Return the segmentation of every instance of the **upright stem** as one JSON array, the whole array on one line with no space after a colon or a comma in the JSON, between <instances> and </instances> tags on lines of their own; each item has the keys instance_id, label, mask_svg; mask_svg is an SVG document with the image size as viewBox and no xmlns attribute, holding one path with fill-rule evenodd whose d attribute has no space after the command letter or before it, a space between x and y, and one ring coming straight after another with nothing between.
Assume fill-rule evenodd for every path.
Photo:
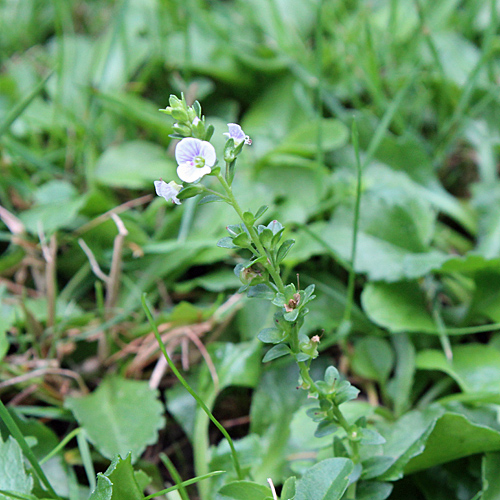
<instances>
[{"instance_id":1,"label":"upright stem","mask_svg":"<svg viewBox=\"0 0 500 500\"><path fill-rule=\"evenodd\" d=\"M256 232L253 224L247 224L244 219L243 212L234 195L231 188L222 174L219 171L216 175L226 193L228 202L233 207L248 231L248 233L259 254L267 257L266 261L262 263L273 279L277 288L280 293L284 293L285 288L279 271L269 257ZM337 405L333 403L331 419L337 422L345 431L351 446L351 451L352 459L356 464L359 460L359 447L357 437L355 431L345 418ZM303 361L297 361L301 377L304 383L304 387L315 394L321 399L326 399L326 396L321 393L310 374L309 364ZM299 341L299 331L298 324L294 322L290 336L290 346L292 353L296 355L300 352ZM355 249L356 243L354 240L353 247ZM357 198L359 204L359 192ZM359 214L359 205L357 209Z\"/></svg>"},{"instance_id":2,"label":"upright stem","mask_svg":"<svg viewBox=\"0 0 500 500\"><path fill-rule=\"evenodd\" d=\"M284 285L280 275L279 270L276 270L261 242L253 226L254 225L247 225L244 219L242 210L233 194L232 189L224 178L219 172L217 176L227 195L229 202L240 218L247 229L252 240L260 255L267 256L267 260L261 264L263 265L272 277L280 293L284 293Z\"/></svg>"}]
</instances>

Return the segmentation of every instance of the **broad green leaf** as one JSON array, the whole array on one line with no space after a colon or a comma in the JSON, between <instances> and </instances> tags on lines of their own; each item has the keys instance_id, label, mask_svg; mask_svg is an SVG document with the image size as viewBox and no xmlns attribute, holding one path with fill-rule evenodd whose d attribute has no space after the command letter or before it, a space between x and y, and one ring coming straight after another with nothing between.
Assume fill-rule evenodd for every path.
<instances>
[{"instance_id":1,"label":"broad green leaf","mask_svg":"<svg viewBox=\"0 0 500 500\"><path fill-rule=\"evenodd\" d=\"M428 438L422 453L414 457L405 467L405 473L410 473L429 468L436 465L474 454L500 450L500 432L484 426L471 423L464 415L446 413L439 418Z\"/></svg>"},{"instance_id":2,"label":"broad green leaf","mask_svg":"<svg viewBox=\"0 0 500 500\"><path fill-rule=\"evenodd\" d=\"M490 346L479 344L469 344L453 347L453 359L449 362L442 352L437 350L425 350L420 352L417 356L416 364L418 369L435 370L439 370L444 372L454 378L464 392L479 393L495 393L500 394L500 351Z\"/></svg>"},{"instance_id":3,"label":"broad green leaf","mask_svg":"<svg viewBox=\"0 0 500 500\"><path fill-rule=\"evenodd\" d=\"M316 122L306 122L293 130L279 145L271 154L278 153L285 153L299 155L308 157L312 157L316 154L318 146L318 123ZM347 128L341 121L334 119L323 119L321 125L322 143L322 147L324 151L332 150L341 147L347 142L348 134Z\"/></svg>"},{"instance_id":4,"label":"broad green leaf","mask_svg":"<svg viewBox=\"0 0 500 500\"><path fill-rule=\"evenodd\" d=\"M490 271L500 270L500 258L487 258L479 254L469 253L461 257L451 257L445 262L444 262L439 270L446 273L453 273L457 272L464 273L468 273L485 270Z\"/></svg>"},{"instance_id":5,"label":"broad green leaf","mask_svg":"<svg viewBox=\"0 0 500 500\"><path fill-rule=\"evenodd\" d=\"M282 491L280 496L281 500L287 500L292 499L295 497L296 487L296 476L292 476L287 478L283 484Z\"/></svg>"},{"instance_id":6,"label":"broad green leaf","mask_svg":"<svg viewBox=\"0 0 500 500\"><path fill-rule=\"evenodd\" d=\"M80 209L85 204L85 197L79 194L75 187L64 181L54 180L46 183L36 190L34 194L36 202L30 209L25 211L20 214L20 218L27 230L33 234L39 234L40 229L47 233L62 228L71 227Z\"/></svg>"},{"instance_id":7,"label":"broad green leaf","mask_svg":"<svg viewBox=\"0 0 500 500\"><path fill-rule=\"evenodd\" d=\"M500 322L500 290L498 284L500 281L500 273L497 269L486 269L476 272L474 277L475 287L473 299L470 307L469 316L478 316L482 318L485 316L494 322ZM494 259L500 261L500 259Z\"/></svg>"},{"instance_id":8,"label":"broad green leaf","mask_svg":"<svg viewBox=\"0 0 500 500\"><path fill-rule=\"evenodd\" d=\"M268 369L266 369L253 395L250 413L250 432L256 433L261 436L262 456L262 462L253 472L254 481L265 482L267 477L283 477L287 472L289 465L286 459L288 449L287 445L290 435L290 425L296 411L304 402L307 396L306 391L296 391L297 380L299 375L295 363L278 361L270 364Z\"/></svg>"},{"instance_id":9,"label":"broad green leaf","mask_svg":"<svg viewBox=\"0 0 500 500\"><path fill-rule=\"evenodd\" d=\"M431 315L428 311L424 295L416 282L403 282L393 283L373 282L367 284L363 291L361 299L364 311L373 322L395 333L407 332L438 333Z\"/></svg>"},{"instance_id":10,"label":"broad green leaf","mask_svg":"<svg viewBox=\"0 0 500 500\"><path fill-rule=\"evenodd\" d=\"M393 367L394 361L394 354L390 345L385 339L374 337L365 337L356 343L354 354L351 361L353 369L357 374L363 377L384 383L387 379Z\"/></svg>"},{"instance_id":11,"label":"broad green leaf","mask_svg":"<svg viewBox=\"0 0 500 500\"><path fill-rule=\"evenodd\" d=\"M245 132L253 139L252 152L261 157L266 153L274 149L290 130L304 123L307 117L305 113L298 103L293 92L294 80L290 75L283 78L276 79L259 95L245 115L242 125Z\"/></svg>"},{"instance_id":12,"label":"broad green leaf","mask_svg":"<svg viewBox=\"0 0 500 500\"><path fill-rule=\"evenodd\" d=\"M219 380L219 392L226 387L232 386L255 387L258 381L261 369L260 356L261 350L261 346L256 340L249 342L242 342L238 344L227 342L214 343L210 345L209 353L216 368ZM208 370L204 370L203 380L206 382L210 379L209 385L213 384L208 374Z\"/></svg>"},{"instance_id":13,"label":"broad green leaf","mask_svg":"<svg viewBox=\"0 0 500 500\"><path fill-rule=\"evenodd\" d=\"M234 481L223 486L217 493L215 497L216 500L264 500L272 498L272 493L269 487L249 481Z\"/></svg>"},{"instance_id":14,"label":"broad green leaf","mask_svg":"<svg viewBox=\"0 0 500 500\"><path fill-rule=\"evenodd\" d=\"M353 464L351 460L344 458L331 458L322 461L310 468L296 484L296 494L294 500L339 500L347 488L349 480L349 476L353 470Z\"/></svg>"},{"instance_id":15,"label":"broad green leaf","mask_svg":"<svg viewBox=\"0 0 500 500\"><path fill-rule=\"evenodd\" d=\"M0 489L18 492L21 494L29 494L33 486L33 478L26 473L24 466L22 452L20 447L13 437L9 436L5 442L3 442L0 435ZM10 498L0 494L0 500L10 500Z\"/></svg>"},{"instance_id":16,"label":"broad green leaf","mask_svg":"<svg viewBox=\"0 0 500 500\"><path fill-rule=\"evenodd\" d=\"M405 174L415 182L411 184L405 183L416 196L421 198L432 205L436 209L448 215L463 224L470 231L474 233L476 222L471 213L461 204L459 200L446 191L438 180L435 171L432 159L427 149L425 142L408 131L402 136L396 136L386 132L374 154L374 158L391 168L386 171L393 173L394 179L404 179L404 177L399 177L394 172L400 172ZM373 137L378 121L370 114L364 112L358 122L361 148L367 148ZM409 9L414 8L414 3L406 1L407 5L398 9L406 17Z\"/></svg>"},{"instance_id":17,"label":"broad green leaf","mask_svg":"<svg viewBox=\"0 0 500 500\"><path fill-rule=\"evenodd\" d=\"M433 429L439 417L444 413L443 409L438 407L434 408L429 408L424 411L413 411L405 415L393 423L385 422L378 424L378 430L387 441L382 447L382 453L380 457L373 457L379 459L384 457L385 461L384 466L376 470L376 474L368 476L366 473L361 476L367 480L377 476L379 480L386 480L391 481L399 479L404 475L403 471L410 460L414 457L421 454L425 449L427 440Z\"/></svg>"},{"instance_id":18,"label":"broad green leaf","mask_svg":"<svg viewBox=\"0 0 500 500\"><path fill-rule=\"evenodd\" d=\"M366 273L371 280L395 281L420 277L439 267L448 258L445 254L430 248L429 244L433 234L436 215L429 202L423 199L413 181L403 172L395 173L387 168L374 167L367 170L363 177L356 259L354 263L355 270L360 273ZM342 170L333 177L339 204L329 224L318 224L312 230L320 241L334 254L349 262L352 254L352 248L354 217L354 195L357 182L353 172Z\"/></svg>"},{"instance_id":19,"label":"broad green leaf","mask_svg":"<svg viewBox=\"0 0 500 500\"><path fill-rule=\"evenodd\" d=\"M500 209L499 205L500 197L500 183L496 181L494 182L484 182L476 184L473 188L473 204L476 209L479 216L478 225L478 243L476 251L481 255L487 259L493 259L497 262L500 249Z\"/></svg>"},{"instance_id":20,"label":"broad green leaf","mask_svg":"<svg viewBox=\"0 0 500 500\"><path fill-rule=\"evenodd\" d=\"M153 181L162 178L168 180L176 178L176 164L168 158L165 150L156 144L137 140L109 147L98 160L95 169L95 177L98 182L108 186L135 189L141 189L153 186ZM150 192L154 192L153 187Z\"/></svg>"},{"instance_id":21,"label":"broad green leaf","mask_svg":"<svg viewBox=\"0 0 500 500\"><path fill-rule=\"evenodd\" d=\"M445 74L448 79L460 86L464 85L469 77L470 73L480 58L480 51L475 44L468 40L461 34L452 31L446 33L442 32L433 36L434 42ZM486 75L484 71L480 75L480 80L482 84L486 83ZM457 65L451 62L457 60ZM429 53L427 57L431 57Z\"/></svg>"},{"instance_id":22,"label":"broad green leaf","mask_svg":"<svg viewBox=\"0 0 500 500\"><path fill-rule=\"evenodd\" d=\"M32 418L26 418L18 414L16 410L12 409L10 413L16 424L25 438L35 443L31 447L34 456L39 461L52 451L59 444L60 440L56 434L47 426L43 424L40 420ZM69 489L69 478L67 472L67 468L62 453L59 453L40 465L43 471L54 488L57 494L64 497L68 495ZM3 432L2 423L0 420L0 428Z\"/></svg>"},{"instance_id":23,"label":"broad green leaf","mask_svg":"<svg viewBox=\"0 0 500 500\"><path fill-rule=\"evenodd\" d=\"M384 500L388 498L391 493L393 489L393 485L389 483L380 482L376 481L360 481L356 487L356 500Z\"/></svg>"},{"instance_id":24,"label":"broad green leaf","mask_svg":"<svg viewBox=\"0 0 500 500\"><path fill-rule=\"evenodd\" d=\"M125 457L131 451L133 461L137 460L147 446L156 442L158 436L158 432L165 424L162 405L158 399L156 391L150 389L147 382L128 380L115 376L103 380L97 390L90 394L81 398L68 398L65 402L65 407L71 410L79 424L84 428L90 440L103 456L110 458L118 454Z\"/></svg>"},{"instance_id":25,"label":"broad green leaf","mask_svg":"<svg viewBox=\"0 0 500 500\"><path fill-rule=\"evenodd\" d=\"M135 478L135 473L131 463L131 456L129 453L124 459L119 456L115 457L105 473L98 473L97 486L90 496L89 500L142 500L143 494Z\"/></svg>"},{"instance_id":26,"label":"broad green leaf","mask_svg":"<svg viewBox=\"0 0 500 500\"><path fill-rule=\"evenodd\" d=\"M290 222L296 222L305 223L308 218L317 212L319 206L314 200L319 200L327 193L328 181L324 172L319 170L308 167L294 166L280 164L279 166L270 166L261 170L259 174L259 182L265 185L268 190L268 199L280 200L273 212L273 216L286 226Z\"/></svg>"},{"instance_id":27,"label":"broad green leaf","mask_svg":"<svg viewBox=\"0 0 500 500\"><path fill-rule=\"evenodd\" d=\"M500 452L496 452L494 453L486 453L483 458L482 467L483 495L481 500L500 500L500 481L498 480L500 476Z\"/></svg>"}]
</instances>

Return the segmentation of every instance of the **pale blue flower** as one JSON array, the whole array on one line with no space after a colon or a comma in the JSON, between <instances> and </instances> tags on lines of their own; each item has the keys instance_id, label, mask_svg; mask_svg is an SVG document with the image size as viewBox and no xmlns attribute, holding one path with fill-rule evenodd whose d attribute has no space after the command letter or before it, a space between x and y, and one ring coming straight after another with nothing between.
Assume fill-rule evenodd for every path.
<instances>
[{"instance_id":1,"label":"pale blue flower","mask_svg":"<svg viewBox=\"0 0 500 500\"><path fill-rule=\"evenodd\" d=\"M160 179L161 180L154 181L155 189L157 195L163 197L167 201L172 201L176 204L181 204L181 201L176 197L180 190L181 190L182 186L177 184L173 181L167 184L166 182Z\"/></svg>"},{"instance_id":2,"label":"pale blue flower","mask_svg":"<svg viewBox=\"0 0 500 500\"><path fill-rule=\"evenodd\" d=\"M233 123L228 123L229 132L222 134L229 138L227 139L232 138L236 147L242 142L250 146L252 142L248 135L245 135L240 125Z\"/></svg>"},{"instance_id":3,"label":"pale blue flower","mask_svg":"<svg viewBox=\"0 0 500 500\"><path fill-rule=\"evenodd\" d=\"M211 172L211 168L216 164L216 153L214 147L209 142L190 137L182 139L177 145L175 152L175 157L178 164L177 173L180 179L185 182L191 183L195 182Z\"/></svg>"}]
</instances>

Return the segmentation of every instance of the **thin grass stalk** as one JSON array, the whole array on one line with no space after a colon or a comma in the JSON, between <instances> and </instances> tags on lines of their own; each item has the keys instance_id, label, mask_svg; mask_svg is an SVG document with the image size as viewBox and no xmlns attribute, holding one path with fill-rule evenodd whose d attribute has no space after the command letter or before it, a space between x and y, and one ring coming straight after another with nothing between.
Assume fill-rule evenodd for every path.
<instances>
[{"instance_id":1,"label":"thin grass stalk","mask_svg":"<svg viewBox=\"0 0 500 500\"><path fill-rule=\"evenodd\" d=\"M39 82L28 95L13 107L4 120L0 125L0 137L5 133L6 133L14 121L18 118L37 96L41 93L50 77L52 76L53 72L52 70L48 75Z\"/></svg>"},{"instance_id":2,"label":"thin grass stalk","mask_svg":"<svg viewBox=\"0 0 500 500\"><path fill-rule=\"evenodd\" d=\"M78 433L76 437L77 441L78 447L89 485L91 492L97 487L96 474L94 467L87 436L87 435L84 429L82 432Z\"/></svg>"},{"instance_id":3,"label":"thin grass stalk","mask_svg":"<svg viewBox=\"0 0 500 500\"><path fill-rule=\"evenodd\" d=\"M224 473L226 471L215 471L210 473L190 479L169 488L162 490L150 495L146 496L141 500L149 500L155 497L165 495L173 491L178 490L182 487L185 487L199 482L212 477L217 476Z\"/></svg>"},{"instance_id":4,"label":"thin grass stalk","mask_svg":"<svg viewBox=\"0 0 500 500\"><path fill-rule=\"evenodd\" d=\"M352 308L354 299L355 281L356 278L355 265L359 227L361 195L362 169L359 152L359 137L355 119L353 120L351 134L355 155L357 176L355 205L353 227L353 232L349 275L348 279L347 296L346 305L344 311L343 322L347 324L350 322Z\"/></svg>"},{"instance_id":5,"label":"thin grass stalk","mask_svg":"<svg viewBox=\"0 0 500 500\"><path fill-rule=\"evenodd\" d=\"M232 457L235 470L237 475L240 480L243 479L243 476L234 444L231 438L225 429L213 415L203 401L191 387L178 370L168 354L167 351L152 315L146 302L146 294L143 292L141 299L143 308L159 345L161 351L165 357L169 366L176 377L183 386L191 395L206 414L227 440L231 449Z\"/></svg>"},{"instance_id":6,"label":"thin grass stalk","mask_svg":"<svg viewBox=\"0 0 500 500\"><path fill-rule=\"evenodd\" d=\"M167 469L176 485L180 485L178 490L182 500L189 500L189 497L185 488L182 484L182 479L174 464L166 454L162 453L159 455L161 460Z\"/></svg>"}]
</instances>

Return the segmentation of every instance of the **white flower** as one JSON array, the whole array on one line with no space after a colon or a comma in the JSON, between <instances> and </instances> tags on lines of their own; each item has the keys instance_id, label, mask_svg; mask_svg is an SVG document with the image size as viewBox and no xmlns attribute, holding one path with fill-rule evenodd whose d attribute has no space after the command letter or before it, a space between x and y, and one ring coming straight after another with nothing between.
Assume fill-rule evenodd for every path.
<instances>
[{"instance_id":1,"label":"white flower","mask_svg":"<svg viewBox=\"0 0 500 500\"><path fill-rule=\"evenodd\" d=\"M177 184L173 181L167 184L166 182L160 179L161 180L154 181L155 189L157 195L163 197L167 201L171 200L176 204L181 204L181 202L176 196L179 192L183 186Z\"/></svg>"},{"instance_id":2,"label":"white flower","mask_svg":"<svg viewBox=\"0 0 500 500\"><path fill-rule=\"evenodd\" d=\"M191 183L195 182L211 172L211 168L216 164L216 153L214 147L209 142L194 138L189 137L183 139L177 144L175 152L175 157L178 164L177 173L180 179L185 182Z\"/></svg>"},{"instance_id":3,"label":"white flower","mask_svg":"<svg viewBox=\"0 0 500 500\"><path fill-rule=\"evenodd\" d=\"M238 146L243 140L245 144L249 145L253 144L249 136L245 135L240 125L233 123L228 123L229 132L222 134L229 138L233 138L235 146Z\"/></svg>"}]
</instances>

